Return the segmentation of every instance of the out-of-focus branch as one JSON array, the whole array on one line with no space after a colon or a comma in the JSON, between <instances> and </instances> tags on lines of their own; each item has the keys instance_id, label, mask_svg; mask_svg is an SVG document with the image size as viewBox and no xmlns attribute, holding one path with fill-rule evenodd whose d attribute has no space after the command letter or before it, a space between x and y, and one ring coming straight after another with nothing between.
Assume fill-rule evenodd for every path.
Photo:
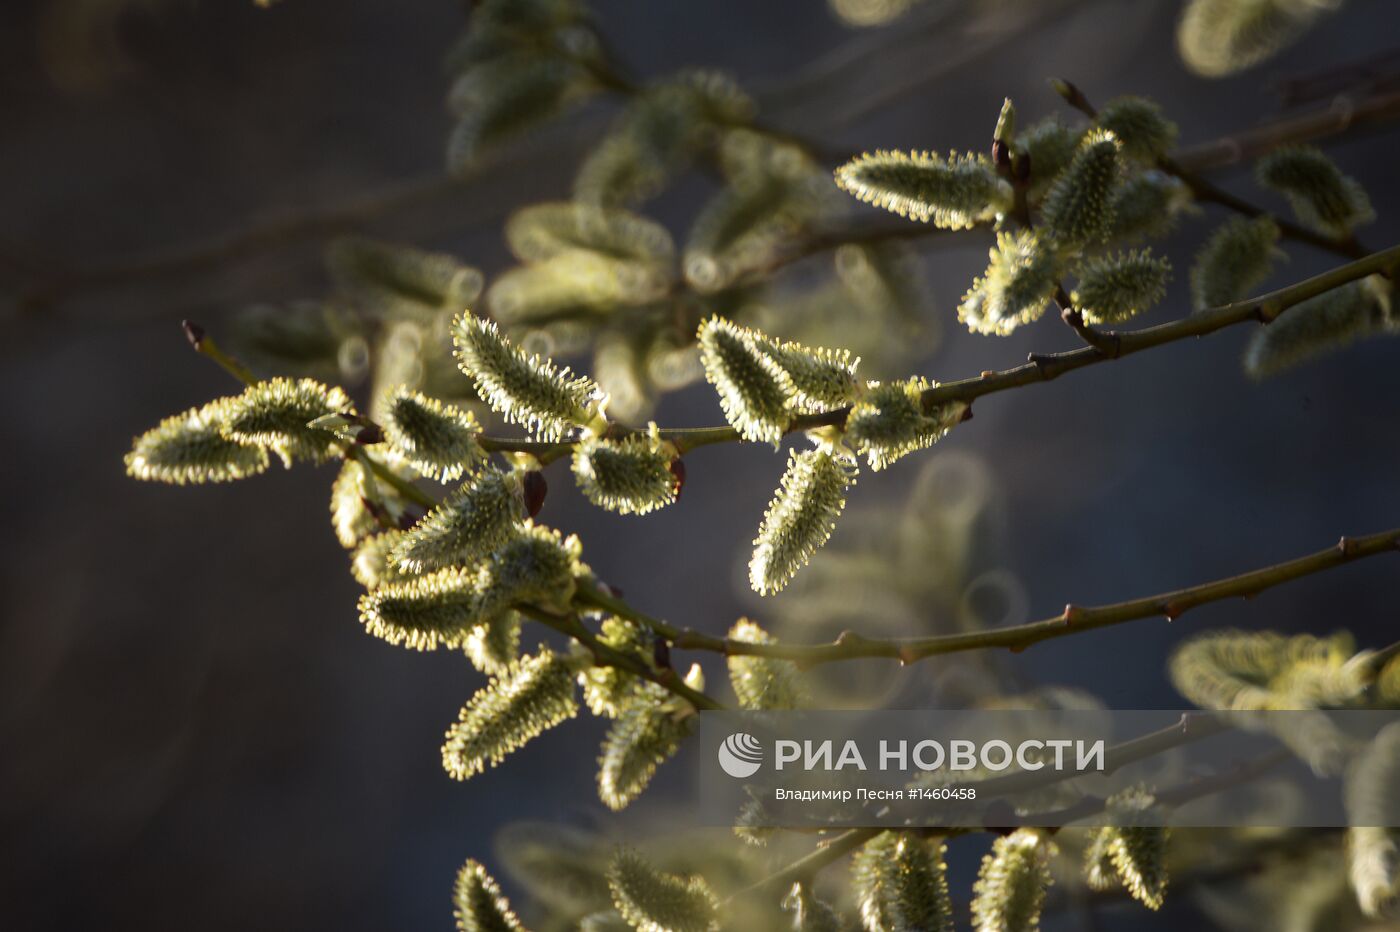
<instances>
[{"instance_id":1,"label":"out-of-focus branch","mask_svg":"<svg viewBox=\"0 0 1400 932\"><path fill-rule=\"evenodd\" d=\"M1365 536L1342 538L1337 544L1311 554L1237 575L1133 600L1099 606L1067 605L1058 615L1025 624L964 633L904 639L870 638L848 631L830 643L808 645L779 642L753 643L677 628L635 610L624 601L601 590L580 588L579 599L648 627L680 648L715 652L729 656L744 655L789 660L807 667L834 662L867 658L894 659L906 664L941 655L996 648L1020 651L1036 643L1139 620L1161 617L1171 620L1196 607L1228 599L1252 597L1287 582L1326 571L1356 561L1400 550L1400 528ZM1400 647L1384 648L1387 657Z\"/></svg>"},{"instance_id":2,"label":"out-of-focus branch","mask_svg":"<svg viewBox=\"0 0 1400 932\"><path fill-rule=\"evenodd\" d=\"M1158 161L1158 167L1185 183L1197 200L1214 203L1247 217L1271 217L1283 236L1349 258L1362 258L1369 251L1353 237L1338 239L1324 235L1275 215L1225 190L1169 156L1163 156ZM1079 110L1091 119L1097 119L1098 111L1080 88L1068 81L1060 79L1053 82L1053 86L1069 105Z\"/></svg>"},{"instance_id":3,"label":"out-of-focus branch","mask_svg":"<svg viewBox=\"0 0 1400 932\"><path fill-rule=\"evenodd\" d=\"M1284 145L1311 142L1368 129L1375 129L1400 119L1400 91L1389 91L1355 99L1349 96L1337 96L1329 106L1311 113L1274 120L1257 127L1178 151L1174 159L1178 166L1192 172L1207 171L1254 160Z\"/></svg>"}]
</instances>

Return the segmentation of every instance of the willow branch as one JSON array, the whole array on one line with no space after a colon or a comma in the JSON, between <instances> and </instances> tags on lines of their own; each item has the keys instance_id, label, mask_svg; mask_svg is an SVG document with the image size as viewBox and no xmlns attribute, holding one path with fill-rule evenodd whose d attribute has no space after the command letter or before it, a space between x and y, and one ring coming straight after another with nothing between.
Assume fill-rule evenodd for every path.
<instances>
[{"instance_id":1,"label":"willow branch","mask_svg":"<svg viewBox=\"0 0 1400 932\"><path fill-rule=\"evenodd\" d=\"M1182 181L1190 189L1197 200L1215 203L1249 218L1268 217L1274 221L1283 236L1348 258L1362 258L1368 251L1353 237L1338 239L1322 234L1277 216L1225 190L1169 156L1164 156L1158 159L1158 167ZM1097 119L1098 111L1079 87L1065 80L1056 80L1052 85L1069 105L1079 110L1091 119Z\"/></svg>"},{"instance_id":2,"label":"willow branch","mask_svg":"<svg viewBox=\"0 0 1400 932\"><path fill-rule=\"evenodd\" d=\"M1355 100L1348 96L1338 96L1329 107L1308 114L1272 121L1252 129L1177 151L1174 162L1181 168L1191 172L1207 171L1254 160L1284 145L1311 142L1364 129L1372 129L1400 118L1400 90L1375 94Z\"/></svg>"},{"instance_id":3,"label":"willow branch","mask_svg":"<svg viewBox=\"0 0 1400 932\"><path fill-rule=\"evenodd\" d=\"M1400 528L1365 536L1341 539L1336 545L1302 557L1236 575L1143 598L1099 606L1067 605L1061 613L1043 620L974 632L901 639L872 639L847 630L833 642L818 644L752 643L680 629L638 611L619 598L594 587L580 587L579 600L647 627L679 648L789 660L807 667L860 658L894 659L906 664L940 655L995 648L1020 651L1036 643L1098 629L1156 617L1172 620L1197 607L1231 598L1251 598L1284 583L1365 559L1400 550ZM1383 650L1384 660L1400 652L1399 643Z\"/></svg>"},{"instance_id":4,"label":"willow branch","mask_svg":"<svg viewBox=\"0 0 1400 932\"><path fill-rule=\"evenodd\" d=\"M1201 337L1246 322L1270 323L1291 307L1348 283L1375 274L1390 276L1400 263L1400 246L1395 246L1258 297L1203 311L1155 327L1126 331L1095 331L1097 338L1111 343L1056 354L1032 355L1027 363L1010 369L984 372L976 377L940 384L923 392L922 399L926 410L955 402L970 403L983 396L1053 380L1066 373L1191 338ZM661 436L675 444L681 453L709 445L741 441L738 432L729 426L718 427L661 429ZM571 454L575 441L543 442L525 439L483 437L484 448L493 451L529 452L545 464ZM795 417L788 426L788 433L844 424L851 408L841 407L825 413ZM616 424L609 435L622 438L636 430Z\"/></svg>"},{"instance_id":5,"label":"willow branch","mask_svg":"<svg viewBox=\"0 0 1400 932\"><path fill-rule=\"evenodd\" d=\"M671 669L657 670L637 658L617 650L604 643L573 614L563 615L532 605L520 605L518 610L544 625L577 641L589 650L598 664L626 671L656 684L687 701L698 710L725 710L726 706L708 695L689 686Z\"/></svg>"}]
</instances>

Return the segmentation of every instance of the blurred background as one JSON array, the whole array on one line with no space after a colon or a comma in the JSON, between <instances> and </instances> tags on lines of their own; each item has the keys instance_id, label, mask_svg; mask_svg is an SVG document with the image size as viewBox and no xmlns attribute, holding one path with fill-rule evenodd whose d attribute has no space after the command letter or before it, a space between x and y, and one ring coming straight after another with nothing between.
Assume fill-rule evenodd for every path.
<instances>
[{"instance_id":1,"label":"blurred background","mask_svg":"<svg viewBox=\"0 0 1400 932\"><path fill-rule=\"evenodd\" d=\"M537 741L500 768L458 785L440 767L440 737L480 678L459 654L400 651L363 634L344 554L326 525L331 467L276 470L251 482L180 490L126 479L121 461L134 433L237 386L186 346L178 322L193 317L215 333L239 307L319 296L329 287L319 257L330 236L353 230L454 253L492 277L511 265L500 230L513 207L569 195L575 166L616 108L599 101L562 124L512 143L461 182L443 178L445 53L465 23L464 4L336 0L136 2L15 0L0 7L0 315L0 379L12 443L0 469L0 825L0 923L11 929L449 928L451 877L467 855L496 867L492 838L503 825L526 819L642 836L667 830L654 802L614 818L597 801L591 778L601 726L582 719ZM893 522L933 510L970 528L942 597L905 593L850 608L844 623L904 633L950 630L967 611L1000 625L1189 584L1288 558L1397 523L1400 381L1393 342L1376 340L1262 383L1240 371L1243 328L978 402L976 416L933 453L862 478L831 554L878 553ZM1028 121L1062 107L1045 78L1072 78L1095 100L1131 92L1153 97L1181 124L1183 145L1201 143L1288 113L1287 81L1394 52L1391 4L1354 0L1268 64L1220 81L1191 75L1173 47L1178 0L929 1L909 16L879 29L856 29L817 0L648 4L596 0L600 31L615 55L642 79L694 64L725 68L756 96L762 118L844 155L875 148L983 149L1005 95ZM717 634L745 613L788 634L824 634L809 585L760 603L742 579L751 538L783 466L770 449L748 444L693 452L683 501L643 520L591 508L555 466L543 521L583 537L586 560L644 610ZM1071 684L1120 709L1178 707L1163 665L1174 642L1205 626L1354 631L1363 646L1395 639L1394 564L1370 561L1292 584L1260 598L1048 643L996 661L1027 682ZM1074 335L1051 319L1001 340L967 334L953 317L959 297L985 263L985 239L925 250L931 309L916 371L952 380L1074 345ZM1397 242L1395 138L1383 127L1326 142L1328 151L1369 189L1380 219L1362 233L1377 248ZM906 669L870 668L886 702L929 705L967 661L951 657ZM1188 259L1210 226L1189 218L1161 249L1177 262L1176 283L1154 322L1185 312ZM662 398L655 417L668 427L719 423L714 393L702 384ZM650 210L680 234L704 192L683 189ZM1293 246L1277 281L1297 280L1338 263L1328 255ZM908 572L950 575L934 550L905 552ZM1263 201L1244 168L1223 167L1211 178ZM1203 922L1187 900L1169 900L1163 928ZM969 878L982 849L955 852L954 875Z\"/></svg>"}]
</instances>

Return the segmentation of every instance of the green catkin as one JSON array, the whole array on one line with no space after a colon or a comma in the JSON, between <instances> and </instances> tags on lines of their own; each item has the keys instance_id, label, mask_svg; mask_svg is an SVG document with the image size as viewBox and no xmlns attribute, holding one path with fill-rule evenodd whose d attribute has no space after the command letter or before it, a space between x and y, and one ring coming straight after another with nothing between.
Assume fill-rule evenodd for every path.
<instances>
[{"instance_id":1,"label":"green catkin","mask_svg":"<svg viewBox=\"0 0 1400 932\"><path fill-rule=\"evenodd\" d=\"M1021 325L1039 319L1055 295L1061 270L1060 262L1053 245L1036 232L1029 230L998 233L996 245L989 252L990 261L984 276L976 279L958 307L958 318L974 333L1007 335Z\"/></svg>"},{"instance_id":2,"label":"green catkin","mask_svg":"<svg viewBox=\"0 0 1400 932\"><path fill-rule=\"evenodd\" d=\"M1245 352L1244 361L1246 372L1256 378L1266 378L1370 336L1385 328L1384 314L1370 287L1364 282L1352 282L1298 304L1252 335Z\"/></svg>"},{"instance_id":3,"label":"green catkin","mask_svg":"<svg viewBox=\"0 0 1400 932\"><path fill-rule=\"evenodd\" d=\"M1166 118L1159 105L1145 98L1134 96L1123 96L1111 100L1100 109L1096 121L1098 126L1113 133L1121 142L1124 157L1151 166L1169 153L1176 143L1178 128L1174 122Z\"/></svg>"},{"instance_id":4,"label":"green catkin","mask_svg":"<svg viewBox=\"0 0 1400 932\"><path fill-rule=\"evenodd\" d=\"M326 269L338 292L375 316L386 317L408 314L419 316L443 310L455 313L475 300L480 295L484 282L481 272L449 254L423 251L412 247L356 236L343 236L331 242L325 253Z\"/></svg>"},{"instance_id":5,"label":"green catkin","mask_svg":"<svg viewBox=\"0 0 1400 932\"><path fill-rule=\"evenodd\" d=\"M454 480L486 458L476 439L481 429L472 413L401 386L386 400L383 426L386 438L394 450L423 475L442 481Z\"/></svg>"},{"instance_id":6,"label":"green catkin","mask_svg":"<svg viewBox=\"0 0 1400 932\"><path fill-rule=\"evenodd\" d=\"M820 186L809 179L781 177L765 172L756 176L737 178L710 199L695 219L688 235L683 264L685 278L698 291L710 293L729 287L746 275L763 270L793 236L801 232L820 213L826 181L820 180Z\"/></svg>"},{"instance_id":7,"label":"green catkin","mask_svg":"<svg viewBox=\"0 0 1400 932\"><path fill-rule=\"evenodd\" d=\"M794 391L787 401L789 408L799 413L810 414L819 413L849 404L858 392L859 385L855 373L860 361L847 351L822 348L810 348L794 342L779 343L767 339L760 344L762 351L768 354L787 374Z\"/></svg>"},{"instance_id":8,"label":"green catkin","mask_svg":"<svg viewBox=\"0 0 1400 932\"><path fill-rule=\"evenodd\" d=\"M751 587L762 595L772 595L783 589L795 574L829 538L844 507L846 489L855 481L854 465L844 457L821 449L790 452L789 462L776 495L766 513L754 543L754 550L749 566Z\"/></svg>"},{"instance_id":9,"label":"green catkin","mask_svg":"<svg viewBox=\"0 0 1400 932\"><path fill-rule=\"evenodd\" d=\"M589 316L607 316L624 307L645 305L665 297L673 284L670 268L661 264L616 259L597 253L578 249L560 253L537 263L510 269L496 279L487 296L492 316L504 325L541 324Z\"/></svg>"},{"instance_id":10,"label":"green catkin","mask_svg":"<svg viewBox=\"0 0 1400 932\"><path fill-rule=\"evenodd\" d=\"M389 530L366 538L354 549L351 561L351 572L355 579L368 590L373 590L386 583L396 582L407 578L406 574L400 573L390 554L402 537L403 532L398 530Z\"/></svg>"},{"instance_id":11,"label":"green catkin","mask_svg":"<svg viewBox=\"0 0 1400 932\"><path fill-rule=\"evenodd\" d=\"M1194 210L1191 190L1180 180L1157 169L1149 169L1133 175L1115 189L1113 196L1113 223L1109 241L1135 241L1162 237L1174 230L1178 218L1182 213Z\"/></svg>"},{"instance_id":12,"label":"green catkin","mask_svg":"<svg viewBox=\"0 0 1400 932\"><path fill-rule=\"evenodd\" d=\"M1339 634L1326 638L1303 635L1288 637L1277 633L1221 630L1194 637L1178 648L1168 663L1173 684L1183 696L1202 708L1244 713L1274 710L1308 711L1357 705L1369 682L1370 652L1357 653L1349 635ZM1286 724L1246 714L1235 717L1242 728L1271 733L1321 776L1334 775L1345 761L1344 739L1328 716L1319 714L1289 716Z\"/></svg>"},{"instance_id":13,"label":"green catkin","mask_svg":"<svg viewBox=\"0 0 1400 932\"><path fill-rule=\"evenodd\" d=\"M1090 829L1090 841L1085 850L1084 876L1086 884L1091 890L1102 892L1115 888L1119 882L1110 849L1116 837L1117 829L1111 825Z\"/></svg>"},{"instance_id":14,"label":"green catkin","mask_svg":"<svg viewBox=\"0 0 1400 932\"><path fill-rule=\"evenodd\" d=\"M1261 185L1286 196L1300 222L1316 231L1338 238L1347 237L1356 226L1375 220L1375 214L1367 194L1357 181L1343 173L1325 153L1313 146L1284 146L1262 157L1256 167L1256 177Z\"/></svg>"},{"instance_id":15,"label":"green catkin","mask_svg":"<svg viewBox=\"0 0 1400 932\"><path fill-rule=\"evenodd\" d=\"M718 901L701 877L679 877L659 872L637 853L628 849L619 849L612 858L607 871L607 877L615 907L625 920L639 932L708 932L718 929Z\"/></svg>"},{"instance_id":16,"label":"green catkin","mask_svg":"<svg viewBox=\"0 0 1400 932\"><path fill-rule=\"evenodd\" d=\"M700 325L698 336L701 358L707 380L716 388L727 421L747 440L777 444L791 419L787 401L797 393L790 376L767 350L767 340L761 334L718 317L711 317Z\"/></svg>"},{"instance_id":17,"label":"green catkin","mask_svg":"<svg viewBox=\"0 0 1400 932\"><path fill-rule=\"evenodd\" d=\"M811 889L810 883L798 883L794 884L782 904L784 909L792 914L792 932L841 932L843 925L840 916L826 903L816 898Z\"/></svg>"},{"instance_id":18,"label":"green catkin","mask_svg":"<svg viewBox=\"0 0 1400 932\"><path fill-rule=\"evenodd\" d=\"M225 482L260 474L269 467L269 455L263 446L234 439L226 434L225 425L233 399L221 399L163 420L154 428L134 439L132 450L124 457L127 474L136 479L174 484Z\"/></svg>"},{"instance_id":19,"label":"green catkin","mask_svg":"<svg viewBox=\"0 0 1400 932\"><path fill-rule=\"evenodd\" d=\"M1345 776L1343 798L1349 823L1347 846L1349 879L1363 914L1374 919L1400 919L1400 839L1395 828L1400 820L1400 727L1392 723L1381 729L1351 764Z\"/></svg>"},{"instance_id":20,"label":"green catkin","mask_svg":"<svg viewBox=\"0 0 1400 932\"><path fill-rule=\"evenodd\" d=\"M577 67L567 62L549 58L522 61L508 72L500 75L474 108L462 116L449 137L446 162L450 173L462 176L475 167L484 151L527 130L552 117L569 104L590 94L596 89Z\"/></svg>"},{"instance_id":21,"label":"green catkin","mask_svg":"<svg viewBox=\"0 0 1400 932\"><path fill-rule=\"evenodd\" d=\"M999 177L988 159L976 154L950 154L946 159L929 152L904 152L881 150L855 158L836 169L836 184L857 199L914 220L932 223L939 228L955 230L969 228L992 220L1010 209L1013 199L1011 185Z\"/></svg>"},{"instance_id":22,"label":"green catkin","mask_svg":"<svg viewBox=\"0 0 1400 932\"><path fill-rule=\"evenodd\" d=\"M332 432L308 426L311 422L326 415L354 413L352 402L341 389L328 387L311 379L276 378L254 384L241 395L230 400L224 414L224 435L235 442L269 447L279 454L287 465L298 459L321 463L332 455L338 439Z\"/></svg>"},{"instance_id":23,"label":"green catkin","mask_svg":"<svg viewBox=\"0 0 1400 932\"><path fill-rule=\"evenodd\" d=\"M928 448L947 434L965 415L968 406L960 402L939 406L931 413L925 413L921 395L935 384L919 377L885 384L870 382L863 396L852 407L846 419L844 440L858 453L865 455L871 470L879 471L912 452Z\"/></svg>"},{"instance_id":24,"label":"green catkin","mask_svg":"<svg viewBox=\"0 0 1400 932\"><path fill-rule=\"evenodd\" d=\"M887 832L877 836L856 851L851 860L851 883L853 895L860 912L862 926L865 932L887 932L894 926L889 903L894 893L893 866L895 849L899 842L899 834Z\"/></svg>"},{"instance_id":25,"label":"green catkin","mask_svg":"<svg viewBox=\"0 0 1400 932\"><path fill-rule=\"evenodd\" d=\"M488 675L502 675L518 660L521 629L521 619L517 612L506 612L473 626L468 633L463 643L464 651L469 660L476 669Z\"/></svg>"},{"instance_id":26,"label":"green catkin","mask_svg":"<svg viewBox=\"0 0 1400 932\"><path fill-rule=\"evenodd\" d=\"M1347 858L1348 878L1362 913L1372 919L1384 920L1400 917L1400 850L1394 829L1382 826L1354 826L1347 830Z\"/></svg>"},{"instance_id":27,"label":"green catkin","mask_svg":"<svg viewBox=\"0 0 1400 932\"><path fill-rule=\"evenodd\" d=\"M804 694L797 665L793 662L763 657L730 654L727 659L731 683L741 707L753 710L791 710L801 708L804 703ZM742 619L729 629L728 637L730 641L758 644L776 643L775 639L750 619Z\"/></svg>"},{"instance_id":28,"label":"green catkin","mask_svg":"<svg viewBox=\"0 0 1400 932\"><path fill-rule=\"evenodd\" d=\"M464 644L472 625L480 621L478 589L474 572L460 567L449 567L427 575L410 577L396 582L385 582L360 597L359 608L361 621L369 633L390 643L416 650L433 650L441 646L459 647Z\"/></svg>"},{"instance_id":29,"label":"green catkin","mask_svg":"<svg viewBox=\"0 0 1400 932\"><path fill-rule=\"evenodd\" d=\"M1042 208L1044 222L1054 240L1063 247L1079 248L1104 241L1111 232L1113 221L1113 195L1122 173L1121 143L1111 131L1095 128L1085 135L1070 164L1059 176L1046 196Z\"/></svg>"},{"instance_id":30,"label":"green catkin","mask_svg":"<svg viewBox=\"0 0 1400 932\"><path fill-rule=\"evenodd\" d=\"M1019 829L994 841L992 850L983 860L979 877L974 886L975 897L972 905L973 925L976 932L1030 932L1039 928L1040 916L1047 889L1052 882L1049 865L1050 844L1037 830Z\"/></svg>"},{"instance_id":31,"label":"green catkin","mask_svg":"<svg viewBox=\"0 0 1400 932\"><path fill-rule=\"evenodd\" d=\"M332 485L330 504L332 524L339 542L347 549L354 549L361 540L384 529L384 525L367 503L372 503L383 509L384 515L390 522L397 522L405 512L408 503L393 487L379 480L358 460L350 459L345 462ZM416 478L416 474L401 463L391 461L382 465L408 482Z\"/></svg>"},{"instance_id":32,"label":"green catkin","mask_svg":"<svg viewBox=\"0 0 1400 932\"><path fill-rule=\"evenodd\" d=\"M1322 15L1340 4L1328 0L1190 0L1182 13L1177 32L1178 49L1187 66L1197 73L1209 77L1222 77L1257 65L1291 44Z\"/></svg>"},{"instance_id":33,"label":"green catkin","mask_svg":"<svg viewBox=\"0 0 1400 932\"><path fill-rule=\"evenodd\" d=\"M1280 236L1278 226L1271 218L1263 217L1251 219L1236 217L1225 221L1210 237L1197 254L1190 276L1193 305L1197 310L1222 306L1245 298L1267 279L1279 254L1276 245Z\"/></svg>"},{"instance_id":34,"label":"green catkin","mask_svg":"<svg viewBox=\"0 0 1400 932\"><path fill-rule=\"evenodd\" d=\"M1227 710L1303 709L1345 705L1355 699L1366 688L1364 654L1356 654L1350 637L1342 634L1326 638L1303 635L1290 637L1273 632L1218 630L1199 635L1184 642L1170 658L1168 668L1173 684L1183 696L1201 708Z\"/></svg>"},{"instance_id":35,"label":"green catkin","mask_svg":"<svg viewBox=\"0 0 1400 932\"><path fill-rule=\"evenodd\" d=\"M912 835L902 835L895 845L887 882L888 900L887 906L891 932L952 932L955 926L944 861L945 846L940 843L931 843Z\"/></svg>"},{"instance_id":36,"label":"green catkin","mask_svg":"<svg viewBox=\"0 0 1400 932\"><path fill-rule=\"evenodd\" d=\"M573 429L587 424L595 417L597 400L601 394L591 379L571 377L570 369L558 369L548 361L516 347L500 333L495 323L481 319L468 312L457 318L452 329L459 367L474 381L478 394L510 422L517 423L546 440L556 440Z\"/></svg>"},{"instance_id":37,"label":"green catkin","mask_svg":"<svg viewBox=\"0 0 1400 932\"><path fill-rule=\"evenodd\" d=\"M679 485L671 467L678 454L674 445L662 440L656 425L652 424L645 433L634 433L620 440L587 437L576 446L572 462L573 473L580 488L594 505L624 514L645 514L675 502Z\"/></svg>"},{"instance_id":38,"label":"green catkin","mask_svg":"<svg viewBox=\"0 0 1400 932\"><path fill-rule=\"evenodd\" d=\"M635 673L612 666L594 665L584 669L579 675L585 703L593 714L601 717L618 718L627 707L638 681ZM635 623L613 616L607 616L599 624L599 641L613 650L632 657L646 665L651 665L648 634Z\"/></svg>"},{"instance_id":39,"label":"green catkin","mask_svg":"<svg viewBox=\"0 0 1400 932\"><path fill-rule=\"evenodd\" d=\"M1036 123L1018 134L1016 144L1020 152L1029 159L1030 181L1027 193L1030 200L1038 203L1048 191L1056 179L1072 161L1083 133L1066 127L1058 117L1052 116Z\"/></svg>"},{"instance_id":40,"label":"green catkin","mask_svg":"<svg viewBox=\"0 0 1400 932\"><path fill-rule=\"evenodd\" d=\"M1128 320L1160 301L1165 296L1167 284L1171 276L1171 265L1168 259L1152 257L1150 250L1134 251L1095 257L1085 261L1078 270L1078 286L1071 296L1072 302L1081 312L1085 321L1091 324L1113 324Z\"/></svg>"},{"instance_id":41,"label":"green catkin","mask_svg":"<svg viewBox=\"0 0 1400 932\"><path fill-rule=\"evenodd\" d=\"M597 780L600 799L611 809L617 811L626 807L646 788L658 767L673 755L690 731L693 719L688 707L678 708L665 689L649 681L636 684L619 709L601 747ZM698 679L693 675L686 678L687 685L697 688Z\"/></svg>"},{"instance_id":42,"label":"green catkin","mask_svg":"<svg viewBox=\"0 0 1400 932\"><path fill-rule=\"evenodd\" d=\"M565 537L555 530L526 521L519 530L494 551L480 568L477 583L480 594L479 611L484 620L494 619L516 605L527 604L555 611L567 610L576 586L575 578L586 571L580 562L581 544L576 536Z\"/></svg>"},{"instance_id":43,"label":"green catkin","mask_svg":"<svg viewBox=\"0 0 1400 932\"><path fill-rule=\"evenodd\" d=\"M499 886L480 863L469 859L459 871L454 888L454 913L459 932L525 932L524 927L511 909Z\"/></svg>"},{"instance_id":44,"label":"green catkin","mask_svg":"<svg viewBox=\"0 0 1400 932\"><path fill-rule=\"evenodd\" d=\"M490 466L486 467L469 477L460 487L431 510L406 533L394 552L395 561L404 572L417 573L452 565L471 564L513 536L526 516L518 477Z\"/></svg>"},{"instance_id":45,"label":"green catkin","mask_svg":"<svg viewBox=\"0 0 1400 932\"><path fill-rule=\"evenodd\" d=\"M442 752L443 765L450 776L458 780L465 780L501 762L506 756L546 730L576 715L577 703L574 694L574 669L570 660L542 646L535 655L522 658L500 675L493 678L464 705L455 724L448 730Z\"/></svg>"},{"instance_id":46,"label":"green catkin","mask_svg":"<svg viewBox=\"0 0 1400 932\"><path fill-rule=\"evenodd\" d=\"M1376 702L1380 707L1387 708L1400 707L1400 657L1396 657L1387 662L1378 675L1373 688Z\"/></svg>"},{"instance_id":47,"label":"green catkin","mask_svg":"<svg viewBox=\"0 0 1400 932\"><path fill-rule=\"evenodd\" d=\"M1166 850L1170 829L1160 825L1153 825L1147 816L1155 804L1154 796L1141 789L1130 789L1117 794L1108 801L1109 810L1113 812L1118 826L1102 830L1106 835L1106 855L1117 878L1132 897L1151 910L1158 910L1163 903L1168 882Z\"/></svg>"},{"instance_id":48,"label":"green catkin","mask_svg":"<svg viewBox=\"0 0 1400 932\"><path fill-rule=\"evenodd\" d=\"M536 204L517 211L506 223L506 239L513 253L524 262L540 262L575 251L593 252L615 260L668 264L675 260L675 246L665 226L626 210L567 201Z\"/></svg>"}]
</instances>

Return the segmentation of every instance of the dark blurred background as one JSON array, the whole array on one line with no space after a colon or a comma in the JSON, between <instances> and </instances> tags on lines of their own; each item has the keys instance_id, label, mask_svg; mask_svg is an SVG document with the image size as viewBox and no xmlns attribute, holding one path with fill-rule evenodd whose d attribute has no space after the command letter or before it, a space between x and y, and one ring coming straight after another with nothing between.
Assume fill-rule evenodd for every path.
<instances>
[{"instance_id":1,"label":"dark blurred background","mask_svg":"<svg viewBox=\"0 0 1400 932\"><path fill-rule=\"evenodd\" d=\"M567 195L575 161L606 118L605 106L516 146L464 185L437 185L447 128L441 56L464 22L460 4L289 0L266 11L236 0L131 4L109 32L74 29L64 16L105 16L100 0L18 1L0 6L0 290L0 383L10 444L0 466L0 839L0 926L13 929L449 928L451 876L468 854L491 862L493 832L517 818L611 827L592 789L597 725L565 726L468 785L448 780L439 763L440 736L479 679L459 655L404 652L364 635L355 618L356 586L326 521L331 468L278 471L246 483L179 490L127 480L120 462L132 436L172 413L235 389L225 374L187 349L177 322L191 316L211 327L245 303L318 295L327 287L316 257L329 234L351 228L454 252L492 274L508 264L499 225L512 206ZM983 462L999 504L987 563L1014 573L1031 618L1225 575L1396 524L1400 513L1400 373L1393 343L1381 339L1261 384L1241 374L1242 330L1179 345L987 400L945 446ZM1045 78L1071 77L1098 100L1129 91L1156 97L1195 144L1280 114L1279 80L1380 54L1397 42L1391 3L1357 0L1266 66L1217 82L1189 75L1172 47L1176 0L1037 3L938 21L903 55L880 53L879 33L851 31L817 1L656 3L598 0L603 33L630 67L645 77L695 63L729 68L758 95L765 117L843 152L879 147L982 148L1003 95L1013 96L1027 121L1058 106ZM781 466L769 450L749 445L693 453L683 502L643 521L588 508L558 468L544 520L582 536L588 561L640 607L716 633L744 613L765 617L737 572ZM1032 679L1084 687L1118 708L1176 707L1163 662L1175 641L1206 626L1354 631L1364 646L1395 639L1395 564L1370 561L1290 585L1258 599L1044 644L1008 662ZM952 309L986 256L982 244L931 255L930 276L946 337L922 372L956 379L1074 343L1052 320L999 340L960 333ZM1379 247L1397 242L1395 135L1340 139L1328 150L1369 189L1381 219L1362 234ZM917 458L861 480L852 509L900 501L920 467ZM719 409L703 384L664 401L658 418L668 426L718 422ZM1179 268L1172 298L1154 320L1183 312L1188 259L1208 226L1195 220L1164 246ZM88 270L191 248L194 258L150 273L85 280ZM1337 260L1293 246L1279 281L1304 278ZM346 205L367 208L307 231L284 218ZM272 231L247 249L200 247L247 227ZM958 658L886 674L917 684ZM1244 169L1213 176L1255 197ZM1184 902L1169 907L1169 924L1198 921ZM635 813L621 822L640 834L661 829Z\"/></svg>"}]
</instances>

